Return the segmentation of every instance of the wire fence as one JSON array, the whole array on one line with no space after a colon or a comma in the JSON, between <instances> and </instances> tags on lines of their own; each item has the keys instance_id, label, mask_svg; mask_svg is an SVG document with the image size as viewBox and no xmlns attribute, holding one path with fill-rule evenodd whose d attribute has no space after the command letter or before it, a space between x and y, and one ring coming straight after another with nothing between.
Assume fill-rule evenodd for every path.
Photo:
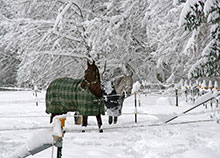
<instances>
[{"instance_id":1,"label":"wire fence","mask_svg":"<svg viewBox=\"0 0 220 158\"><path fill-rule=\"evenodd\" d=\"M208 119L206 120L200 120L186 121L171 123L167 124L163 123L147 124L135 124L124 126L113 126L103 127L103 130L107 130L120 129L136 128L147 127L154 127L165 126L182 125L188 124L199 123L214 122L213 119ZM18 128L10 128L0 129L0 132L20 131L27 131L36 130L47 129L51 129L54 127L50 126L43 126L41 127L36 127ZM66 128L65 131L65 133L82 132L82 129L80 128L73 129L71 128ZM96 131L97 129L98 128L91 127L87 127L86 131Z\"/></svg>"},{"instance_id":2,"label":"wire fence","mask_svg":"<svg viewBox=\"0 0 220 158\"><path fill-rule=\"evenodd\" d=\"M7 116L9 115L2 115L4 116L0 116L0 119L8 119L25 118L44 118L51 117L48 115L13 115ZM45 126L43 127L30 127L12 128L7 128L1 129L0 127L0 132L9 131L13 131L30 130L44 129L53 128L50 126ZM124 115L134 115L136 114L141 115L155 115L153 116L157 115L155 114L148 113L135 111L133 112L128 112L122 113L122 117ZM18 100L16 101L0 101L0 103L15 103L19 104L20 103L24 103L24 101L22 100ZM192 123L202 122L213 121L213 119L211 120L206 120L188 121L188 123ZM32 99L34 100L26 100L25 103L32 103L36 101L36 99ZM187 122L182 122L177 123L170 123L170 125L181 124L186 124ZM117 127L119 128L140 127L135 124L136 125L125 127ZM161 97L161 94L157 94L151 93L153 94L148 94L148 96L156 96L160 95ZM163 124L153 124L149 125L149 123L147 126L160 126ZM80 115L74 115L68 114L67 118L68 117L75 117ZM39 101L44 102L44 98L38 98L37 101ZM215 112L215 110L206 110L206 114L208 112ZM130 103L134 102L133 100L131 101L126 101L126 103ZM166 96L162 95L164 96L162 97L167 97L167 94ZM145 126L145 125L139 125L141 126ZM141 93L141 94L145 95L142 93ZM144 106L146 105L141 105ZM202 113L197 113L200 114Z\"/></svg>"},{"instance_id":3,"label":"wire fence","mask_svg":"<svg viewBox=\"0 0 220 158\"><path fill-rule=\"evenodd\" d=\"M48 129L52 129L52 127L50 126L46 126L42 127L29 127L23 128L25 127L19 128L8 128L0 129L0 132L4 132L15 131L26 131L33 130Z\"/></svg>"},{"instance_id":4,"label":"wire fence","mask_svg":"<svg viewBox=\"0 0 220 158\"><path fill-rule=\"evenodd\" d=\"M114 127L110 126L102 128L105 130L118 129L131 128L148 127L156 126L173 125L177 125L190 124L194 123L211 122L215 120L211 119L208 119L206 120L196 120L188 121L178 122L166 124L163 122L151 124L137 124L135 123L130 125L124 126L120 126L114 125ZM0 127L0 132L13 131L27 131L34 130L47 129L51 129L53 128L52 125L48 125L50 126L33 127L29 127L13 128L5 128L1 129ZM81 132L81 129L68 129L68 128L64 130L67 132L73 132L73 131L77 132ZM21 116L22 118L39 117L37 118L45 117L49 117L47 116ZM138 115L154 115L156 114L144 113L138 113ZM97 128L87 127L89 132L90 131L97 130ZM136 113L122 113L122 117L124 115L133 115ZM80 115L67 115L67 118L78 116L82 116ZM20 118L20 116L17 116L17 118ZM208 112L212 112L214 111L210 111ZM202 113L197 113L200 114Z\"/></svg>"}]
</instances>

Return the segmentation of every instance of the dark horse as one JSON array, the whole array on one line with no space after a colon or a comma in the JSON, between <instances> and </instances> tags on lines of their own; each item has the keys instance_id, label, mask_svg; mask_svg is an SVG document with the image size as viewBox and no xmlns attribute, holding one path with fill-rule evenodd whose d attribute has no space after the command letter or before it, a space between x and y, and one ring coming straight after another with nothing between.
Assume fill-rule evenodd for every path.
<instances>
[{"instance_id":1,"label":"dark horse","mask_svg":"<svg viewBox=\"0 0 220 158\"><path fill-rule=\"evenodd\" d=\"M88 125L88 116L96 116L99 129L99 132L103 132L102 127L101 113L104 115L104 102L103 104L100 76L99 71L94 61L91 65L87 60L88 69L85 72L84 79L77 80L70 78L60 78L55 80L51 83L47 89L46 96L46 112L51 114L50 122L52 122L54 116L59 115L65 114L71 111L76 111L83 115L83 119L82 126L85 127ZM86 132L83 129L82 132Z\"/></svg>"},{"instance_id":2,"label":"dark horse","mask_svg":"<svg viewBox=\"0 0 220 158\"><path fill-rule=\"evenodd\" d=\"M104 80L103 83L103 91L105 98L104 102L106 107L107 113L108 117L109 115L109 121L108 119L109 124L112 124L113 120L115 125L116 124L119 116L122 114L122 108L125 97L127 97L131 95L131 91L133 83L133 79L132 78L133 74L133 70L129 64L123 64L120 69L121 73L121 75L117 75L112 79L110 81L108 80Z\"/></svg>"}]
</instances>

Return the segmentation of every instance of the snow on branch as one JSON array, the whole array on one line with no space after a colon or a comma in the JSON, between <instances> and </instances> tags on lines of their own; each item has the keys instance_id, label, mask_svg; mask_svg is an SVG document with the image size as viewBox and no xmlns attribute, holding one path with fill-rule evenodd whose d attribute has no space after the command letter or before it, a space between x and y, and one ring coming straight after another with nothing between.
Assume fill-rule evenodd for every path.
<instances>
[{"instance_id":1,"label":"snow on branch","mask_svg":"<svg viewBox=\"0 0 220 158\"><path fill-rule=\"evenodd\" d=\"M187 0L187 2L185 3L181 13L179 22L179 26L183 26L187 24L187 20L186 18L189 13L195 17L196 17L196 13L192 10L196 8L193 7L197 5L199 10L202 11L202 7L200 5L201 2L205 3L203 2L206 0Z\"/></svg>"},{"instance_id":2,"label":"snow on branch","mask_svg":"<svg viewBox=\"0 0 220 158\"><path fill-rule=\"evenodd\" d=\"M203 65L208 62L206 61L208 60L207 57L208 56L210 52L210 48L213 44L214 41L212 40L204 49L202 53L202 55L201 59L199 59L196 63L192 65L188 73L188 78L192 78L192 76L196 70L200 69L202 65Z\"/></svg>"},{"instance_id":3,"label":"snow on branch","mask_svg":"<svg viewBox=\"0 0 220 158\"><path fill-rule=\"evenodd\" d=\"M61 6L60 10L63 10L59 12L61 13L58 13L58 15L55 22L54 27L54 30L57 30L55 28L61 28L62 30L62 20L64 15L71 6L72 5L72 1L70 0L67 5L65 4L62 6Z\"/></svg>"},{"instance_id":4,"label":"snow on branch","mask_svg":"<svg viewBox=\"0 0 220 158\"><path fill-rule=\"evenodd\" d=\"M200 66L204 64L206 61L206 59L205 58L201 58L201 59L197 61L194 65L193 64L189 70L188 75L189 80L191 77L192 79L192 76L197 69L201 67Z\"/></svg>"},{"instance_id":5,"label":"snow on branch","mask_svg":"<svg viewBox=\"0 0 220 158\"><path fill-rule=\"evenodd\" d=\"M219 14L220 6L220 1L218 0L207 0L204 6L204 10L205 16L209 17L208 18L208 22L213 22L217 20L220 16Z\"/></svg>"},{"instance_id":6,"label":"snow on branch","mask_svg":"<svg viewBox=\"0 0 220 158\"><path fill-rule=\"evenodd\" d=\"M183 51L183 54L188 55L190 51L188 50L192 49L195 43L195 38L196 30L194 30L192 35L188 41Z\"/></svg>"},{"instance_id":7,"label":"snow on branch","mask_svg":"<svg viewBox=\"0 0 220 158\"><path fill-rule=\"evenodd\" d=\"M54 30L56 30L56 28L58 28L62 29L62 25L63 25L62 23L64 15L68 10L69 9L70 9L73 4L79 11L80 13L81 18L82 17L83 17L81 9L79 6L80 5L78 5L71 0L69 0L69 1L66 5L66 3L62 6L60 7L59 11L60 11L57 16L54 26Z\"/></svg>"},{"instance_id":8,"label":"snow on branch","mask_svg":"<svg viewBox=\"0 0 220 158\"><path fill-rule=\"evenodd\" d=\"M211 12L213 7L217 6L217 2L219 6L219 3L220 5L219 0L207 0L204 6L204 12L206 16Z\"/></svg>"},{"instance_id":9,"label":"snow on branch","mask_svg":"<svg viewBox=\"0 0 220 158\"><path fill-rule=\"evenodd\" d=\"M75 53L75 52L68 53L62 52L64 53L58 53L54 52L56 53L53 52L53 53L50 51L39 51L41 52L36 51L31 53L35 54L46 55L62 56L67 56L71 57L78 58L86 59L92 61L88 56L80 54Z\"/></svg>"}]
</instances>

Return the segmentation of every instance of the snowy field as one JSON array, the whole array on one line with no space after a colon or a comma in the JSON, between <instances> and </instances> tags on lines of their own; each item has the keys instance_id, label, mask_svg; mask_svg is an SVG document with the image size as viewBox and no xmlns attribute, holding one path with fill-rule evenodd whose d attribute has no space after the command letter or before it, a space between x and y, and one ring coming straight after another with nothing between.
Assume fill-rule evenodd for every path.
<instances>
[{"instance_id":1,"label":"snowy field","mask_svg":"<svg viewBox=\"0 0 220 158\"><path fill-rule=\"evenodd\" d=\"M119 117L118 125L108 125L107 116L103 116L103 124L104 133L98 133L95 117L89 117L89 124L88 129L85 134L80 132L80 126L74 125L74 117L68 117L66 123L67 132L64 137L63 152L63 158L71 158L75 157L80 158L165 158L220 158L220 125L209 117L212 113L209 107L206 110L203 105L195 109L185 115L179 117L166 125L155 126L192 107L194 105L185 103L184 98L179 98L179 107L175 107L175 98L162 95L151 95L146 96L142 95L140 97L141 105L138 109L138 123L134 123L134 96L127 98L124 103L123 111L123 115ZM34 132L39 132L45 128L50 127L49 120L49 116L45 112L45 106L44 97L45 93L39 93L38 100L40 105L36 106L36 100L31 91L6 91L0 93L0 158L6 158L27 142ZM30 157L37 158L47 158L52 157L52 152L56 158L56 148L50 148Z\"/></svg>"}]
</instances>

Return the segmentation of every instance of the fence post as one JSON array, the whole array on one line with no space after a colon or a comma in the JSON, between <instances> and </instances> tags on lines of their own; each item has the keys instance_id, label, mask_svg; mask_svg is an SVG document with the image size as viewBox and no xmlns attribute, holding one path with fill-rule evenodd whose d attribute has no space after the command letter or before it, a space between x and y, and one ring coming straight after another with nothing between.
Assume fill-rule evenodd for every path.
<instances>
[{"instance_id":1,"label":"fence post","mask_svg":"<svg viewBox=\"0 0 220 158\"><path fill-rule=\"evenodd\" d=\"M37 96L38 89L37 85L34 85L33 92L34 90L33 95L35 96L36 102L36 106L38 106L38 94Z\"/></svg>"},{"instance_id":2,"label":"fence post","mask_svg":"<svg viewBox=\"0 0 220 158\"><path fill-rule=\"evenodd\" d=\"M64 131L62 134L61 141L61 145L60 150L60 152L58 147L59 154L58 152L57 158L61 158L62 156L62 151L63 143ZM62 131L65 125L66 118L62 118L60 119L61 123L61 125Z\"/></svg>"},{"instance_id":3,"label":"fence post","mask_svg":"<svg viewBox=\"0 0 220 158\"><path fill-rule=\"evenodd\" d=\"M140 92L139 90L138 97L138 105L140 108L141 104L140 99L141 95L140 97Z\"/></svg>"},{"instance_id":4,"label":"fence post","mask_svg":"<svg viewBox=\"0 0 220 158\"><path fill-rule=\"evenodd\" d=\"M56 143L55 145L57 148L57 158L61 158L62 156L63 141L64 133L63 129L65 125L65 122L66 118L61 116L62 117L54 118L58 120L55 122L58 122L60 121L60 123L56 123L54 129L54 138Z\"/></svg>"},{"instance_id":5,"label":"fence post","mask_svg":"<svg viewBox=\"0 0 220 158\"><path fill-rule=\"evenodd\" d=\"M188 93L188 88L187 79L184 84L184 89L185 89L184 93L185 91L186 103L188 101L187 97Z\"/></svg>"},{"instance_id":6,"label":"fence post","mask_svg":"<svg viewBox=\"0 0 220 158\"><path fill-rule=\"evenodd\" d=\"M134 94L135 98L135 123L137 123L137 92L135 90Z\"/></svg>"},{"instance_id":7,"label":"fence post","mask_svg":"<svg viewBox=\"0 0 220 158\"><path fill-rule=\"evenodd\" d=\"M178 91L177 87L175 91L176 93L176 105L178 108Z\"/></svg>"},{"instance_id":8,"label":"fence post","mask_svg":"<svg viewBox=\"0 0 220 158\"><path fill-rule=\"evenodd\" d=\"M63 141L62 137L60 137L58 138L57 149L57 158L61 158L62 156L62 149Z\"/></svg>"}]
</instances>

